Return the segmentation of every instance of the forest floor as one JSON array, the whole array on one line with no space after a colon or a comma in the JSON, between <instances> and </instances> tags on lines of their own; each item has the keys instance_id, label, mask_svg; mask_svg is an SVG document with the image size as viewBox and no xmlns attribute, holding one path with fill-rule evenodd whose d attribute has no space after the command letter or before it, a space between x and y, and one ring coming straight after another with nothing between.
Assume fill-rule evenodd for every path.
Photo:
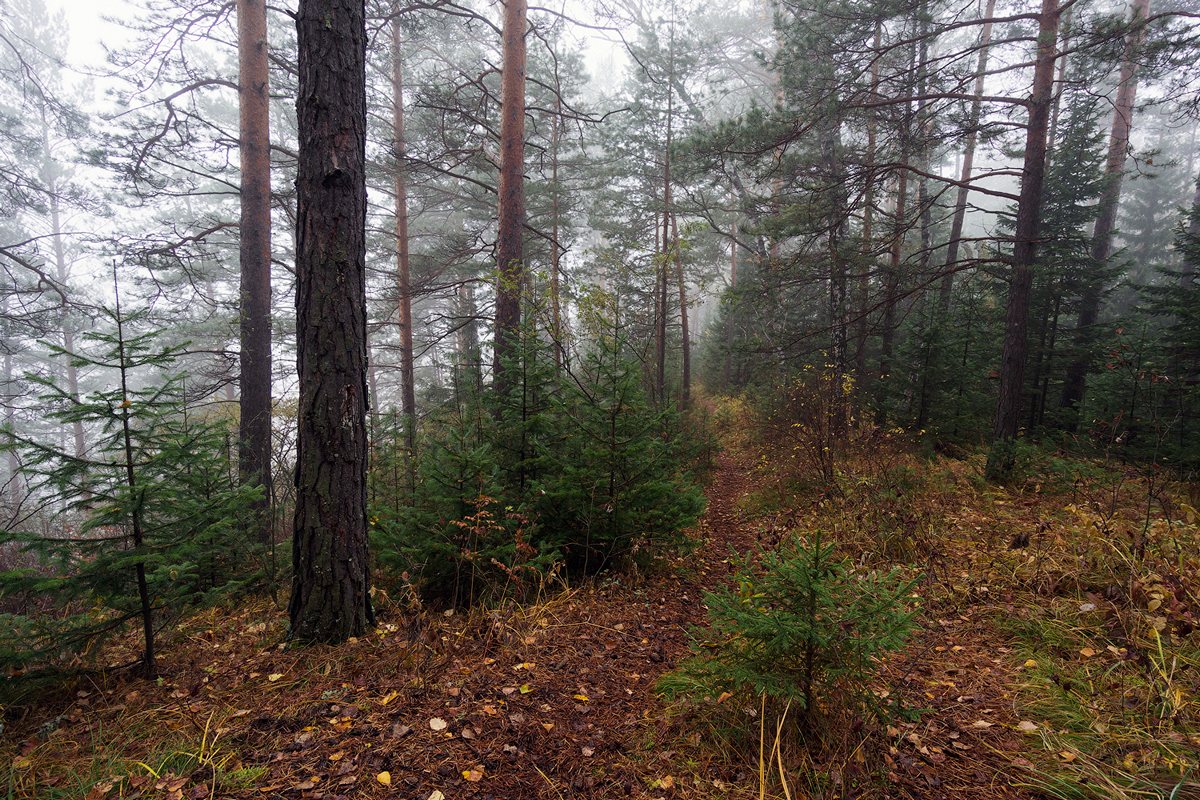
<instances>
[{"instance_id":1,"label":"forest floor","mask_svg":"<svg viewBox=\"0 0 1200 800\"><path fill-rule=\"evenodd\" d=\"M1093 545L1098 514L1109 527L1136 516L1144 481L1121 481L1104 507L1083 497L1101 477L1059 487L983 488L971 459L921 461L899 445L875 445L837 497L811 488L783 448L760 448L743 437L717 457L695 550L645 568L550 591L538 603L469 612L408 612L380 593L378 631L341 646L286 650L284 615L267 600L198 615L167 639L158 683L107 670L84 675L31 701L5 708L0 767L10 798L429 798L810 797L934 798L1137 797L1200 797L1188 782L1200 742L1193 697L1200 684L1195 645L1162 644L1189 641L1196 550L1178 556L1176 567L1129 578L1127 604L1106 583L1116 579ZM786 787L758 754L757 721L745 719L753 746L740 750L712 743L701 725L665 705L655 692L655 681L688 653L688 628L705 623L703 594L726 585L741 555L776 544L791 531L819 524L846 532L838 547L861 558L906 563L921 579L920 631L906 648L881 666L879 684L922 713L916 721L868 722L829 732L830 746L792 761ZM1154 656L1137 621L1151 613L1132 608L1150 592L1152 611L1168 618ZM1170 530L1175 545L1196 530L1181 517Z\"/></svg>"}]
</instances>

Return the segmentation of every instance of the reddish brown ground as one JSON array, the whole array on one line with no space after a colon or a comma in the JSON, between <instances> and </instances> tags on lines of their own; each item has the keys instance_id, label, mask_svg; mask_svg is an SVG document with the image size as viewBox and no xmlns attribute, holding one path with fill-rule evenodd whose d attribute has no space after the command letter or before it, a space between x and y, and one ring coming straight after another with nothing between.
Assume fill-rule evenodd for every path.
<instances>
[{"instance_id":1,"label":"reddish brown ground","mask_svg":"<svg viewBox=\"0 0 1200 800\"><path fill-rule=\"evenodd\" d=\"M757 763L710 751L667 713L654 691L655 680L686 653L688 627L703 622L702 594L721 585L732 569L729 556L757 547L760 529L741 520L737 505L752 475L747 456L722 454L709 491L709 509L695 533L702 543L693 552L647 575L621 575L568 590L530 607L425 618L410 626L383 603L379 633L336 648L282 649L283 616L267 603L196 620L166 650L163 681L158 685L112 674L97 675L31 708L9 710L0 757L13 762L11 797L420 798L479 798L758 797ZM1007 785L1019 776L1021 737L1013 731L1013 657L986 641L986 624L968 609L960 614L934 608L918 641L887 670L910 704L933 709L917 723L861 734L866 743L846 768L848 796L935 798L1014 798L1024 796ZM213 768L226 777L214 793Z\"/></svg>"}]
</instances>

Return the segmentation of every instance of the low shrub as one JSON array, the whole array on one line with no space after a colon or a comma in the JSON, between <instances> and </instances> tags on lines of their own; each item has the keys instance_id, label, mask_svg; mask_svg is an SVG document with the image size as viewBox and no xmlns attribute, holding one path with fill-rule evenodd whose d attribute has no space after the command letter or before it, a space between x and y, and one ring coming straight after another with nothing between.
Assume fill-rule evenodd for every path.
<instances>
[{"instance_id":1,"label":"low shrub","mask_svg":"<svg viewBox=\"0 0 1200 800\"><path fill-rule=\"evenodd\" d=\"M914 628L913 579L903 577L899 570L884 572L857 570L851 561L834 556L834 548L817 532L807 538L797 536L776 551L763 553L756 562L746 560L736 574L734 587L705 596L710 626L693 633L692 656L660 681L659 690L669 699L696 702L718 701L736 706L758 706L763 697L779 714L784 706L796 709L797 731L806 736L816 731L820 715L846 713L884 715L889 710L873 689L879 658L902 647Z\"/></svg>"}]
</instances>

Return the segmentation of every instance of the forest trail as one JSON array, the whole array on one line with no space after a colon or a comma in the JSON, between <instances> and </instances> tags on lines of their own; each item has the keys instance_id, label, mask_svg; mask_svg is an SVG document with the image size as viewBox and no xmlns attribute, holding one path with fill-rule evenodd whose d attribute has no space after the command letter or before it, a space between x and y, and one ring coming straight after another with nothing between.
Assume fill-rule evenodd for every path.
<instances>
[{"instance_id":1,"label":"forest trail","mask_svg":"<svg viewBox=\"0 0 1200 800\"><path fill-rule=\"evenodd\" d=\"M687 654L688 628L704 622L703 593L724 585L741 555L778 542L778 528L746 521L739 503L754 481L754 457L734 448L718 455L709 485L707 510L693 533L696 549L641 573L620 573L555 593L529 606L446 614L422 612L417 626L384 597L378 633L341 646L288 650L282 648L283 616L266 604L199 616L166 651L165 679L156 685L102 673L25 715L7 731L38 780L13 795L32 798L49 789L90 800L139 797L194 798L471 798L756 797L757 763L716 756L664 708L654 689L657 679ZM871 798L1019 798L1027 796L1009 787L1022 743L1014 731L1011 656L991 650L984 624L969 610L935 619L886 670L909 706L931 708L919 721L870 736L871 754L864 763L834 765ZM863 782L866 762L889 770Z\"/></svg>"}]
</instances>

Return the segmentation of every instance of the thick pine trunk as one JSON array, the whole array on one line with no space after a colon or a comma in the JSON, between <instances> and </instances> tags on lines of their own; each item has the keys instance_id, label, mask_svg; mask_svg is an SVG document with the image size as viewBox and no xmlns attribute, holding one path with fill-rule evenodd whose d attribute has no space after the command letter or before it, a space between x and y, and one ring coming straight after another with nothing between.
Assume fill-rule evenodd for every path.
<instances>
[{"instance_id":1,"label":"thick pine trunk","mask_svg":"<svg viewBox=\"0 0 1200 800\"><path fill-rule=\"evenodd\" d=\"M365 185L365 14L363 0L300 0L297 18L299 56L297 218L297 348L299 379L298 439L293 554L293 589L289 608L291 640L337 642L362 634L374 623L370 601L366 500L367 430L365 259L366 190Z\"/></svg>"},{"instance_id":2,"label":"thick pine trunk","mask_svg":"<svg viewBox=\"0 0 1200 800\"><path fill-rule=\"evenodd\" d=\"M503 395L513 386L506 370L518 347L521 316L520 301L524 279L523 254L523 228L525 220L524 155L526 58L526 36L527 0L506 0L503 30L502 94L497 258L498 266L493 374L495 388Z\"/></svg>"},{"instance_id":3,"label":"thick pine trunk","mask_svg":"<svg viewBox=\"0 0 1200 800\"><path fill-rule=\"evenodd\" d=\"M398 299L397 320L400 339L400 365L402 388L401 406L403 415L409 467L408 474L410 490L415 483L414 464L416 417L411 281L408 224L406 144L404 120L403 86L402 33L399 17L392 21L392 72L394 156L396 160L394 179L394 208L397 255L397 281Z\"/></svg>"},{"instance_id":4,"label":"thick pine trunk","mask_svg":"<svg viewBox=\"0 0 1200 800\"><path fill-rule=\"evenodd\" d=\"M1120 201L1123 176L1133 117L1137 85L1137 57L1145 32L1144 20L1149 16L1150 0L1136 0L1132 13L1131 28L1126 38L1115 102L1105 169L1105 185L1100 197L1091 246L1091 257L1094 269L1104 270L1111 253L1113 236ZM1088 277L1083 289L1074 340L1075 355L1068 366L1061 402L1062 408L1072 410L1066 426L1073 431L1078 425L1078 407L1083 399L1103 287L1100 273Z\"/></svg>"},{"instance_id":5,"label":"thick pine trunk","mask_svg":"<svg viewBox=\"0 0 1200 800\"><path fill-rule=\"evenodd\" d=\"M263 487L263 495L255 507L254 533L261 542L272 541L271 492L272 427L271 418L271 199L269 125L268 50L265 0L237 0L239 67L240 159L241 175L240 198L240 367L239 471L244 484Z\"/></svg>"},{"instance_id":6,"label":"thick pine trunk","mask_svg":"<svg viewBox=\"0 0 1200 800\"><path fill-rule=\"evenodd\" d=\"M1004 339L1000 368L1000 382L987 475L992 480L1005 480L1011 473L1014 462L1012 444L1017 436L1028 347L1027 330L1045 173L1048 129L1051 106L1059 20L1058 0L1042 0L1032 91L1029 101L1023 171L1016 218L1012 267L1006 310Z\"/></svg>"}]
</instances>

